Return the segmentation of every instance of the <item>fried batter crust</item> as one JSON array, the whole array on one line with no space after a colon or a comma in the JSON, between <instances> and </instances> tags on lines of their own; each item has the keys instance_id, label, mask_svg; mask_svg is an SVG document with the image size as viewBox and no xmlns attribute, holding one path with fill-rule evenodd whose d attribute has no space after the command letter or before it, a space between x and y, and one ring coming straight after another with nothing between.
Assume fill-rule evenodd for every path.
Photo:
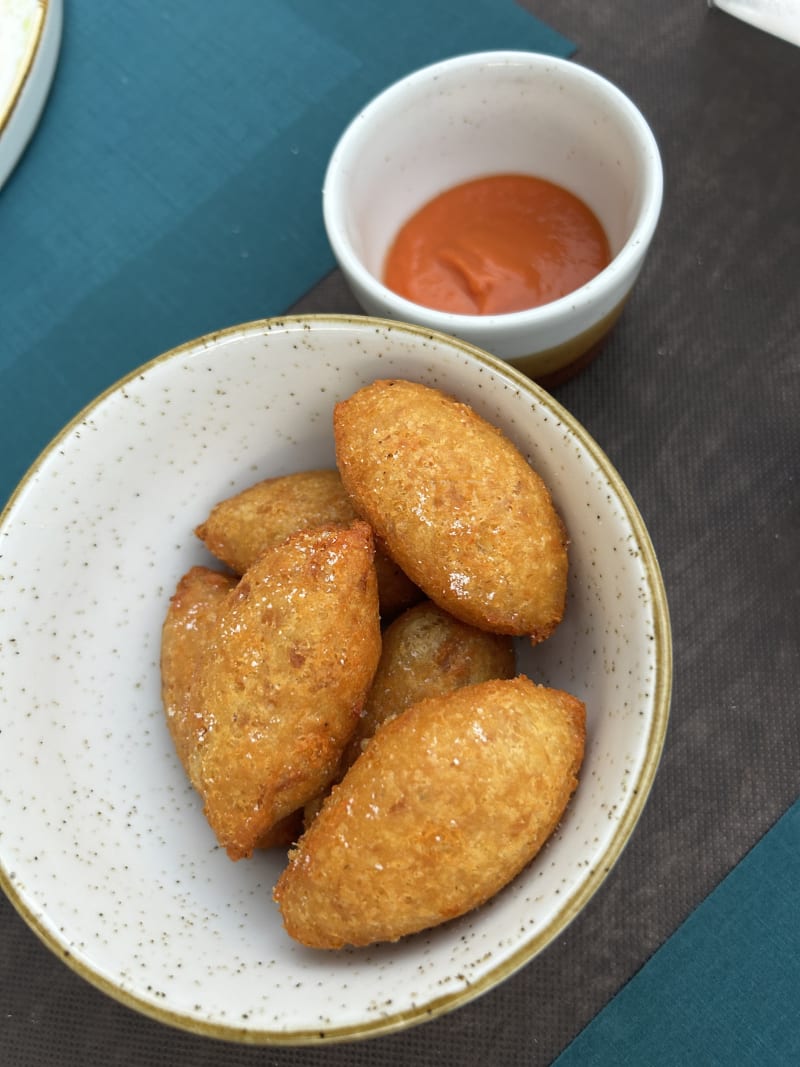
<instances>
[{"instance_id":1,"label":"fried batter crust","mask_svg":"<svg viewBox=\"0 0 800 1067\"><path fill-rule=\"evenodd\" d=\"M196 668L206 653L208 640L214 631L216 613L238 581L237 577L220 573L198 565L182 577L170 602L162 629L161 662L162 700L168 727L181 763L187 772L190 764L189 755L195 749L205 732L204 720L191 703L190 692ZM257 844L258 848L286 847L296 841L302 831L302 811L298 810L268 829Z\"/></svg>"},{"instance_id":2,"label":"fried batter crust","mask_svg":"<svg viewBox=\"0 0 800 1067\"><path fill-rule=\"evenodd\" d=\"M515 655L513 641L509 636L489 633L460 621L430 601L424 601L403 613L384 630L380 661L361 718L343 760L349 766L378 728L421 699L444 694L461 687L490 679L511 678L515 672Z\"/></svg>"},{"instance_id":3,"label":"fried batter crust","mask_svg":"<svg viewBox=\"0 0 800 1067\"><path fill-rule=\"evenodd\" d=\"M195 529L195 533L215 556L241 576L265 549L277 545L294 532L319 526L351 524L357 516L336 469L316 469L263 480L216 504L205 521ZM375 557L382 618L389 620L422 598L422 593L390 558L378 548Z\"/></svg>"},{"instance_id":4,"label":"fried batter crust","mask_svg":"<svg viewBox=\"0 0 800 1067\"><path fill-rule=\"evenodd\" d=\"M204 656L214 629L217 611L223 605L238 579L201 566L190 569L180 580L170 601L162 629L161 654L161 681L162 701L168 727L181 763L188 772L190 753L194 751L205 731L205 722L190 700L190 690L197 665Z\"/></svg>"},{"instance_id":5,"label":"fried batter crust","mask_svg":"<svg viewBox=\"0 0 800 1067\"><path fill-rule=\"evenodd\" d=\"M536 685L523 675L515 679L484 682L422 701L382 727L325 802L319 814L297 844L274 890L288 934L309 947L328 949L395 940L466 913L499 892L533 858L556 827L577 784L585 740L585 707L571 695Z\"/></svg>"},{"instance_id":6,"label":"fried batter crust","mask_svg":"<svg viewBox=\"0 0 800 1067\"><path fill-rule=\"evenodd\" d=\"M232 859L247 857L276 823L289 815L328 785L356 725L379 659L381 645L372 533L367 524L359 521L348 528L326 527L298 533L260 555L218 611L213 635L194 675L190 698L205 724L205 733L188 757L190 777L203 798L207 819Z\"/></svg>"},{"instance_id":7,"label":"fried batter crust","mask_svg":"<svg viewBox=\"0 0 800 1067\"><path fill-rule=\"evenodd\" d=\"M195 533L215 556L241 575L266 548L277 545L290 535L302 529L332 525L350 525L357 516L343 488L338 472L332 469L321 469L294 473L261 481L216 504L205 521L196 528Z\"/></svg>"},{"instance_id":8,"label":"fried batter crust","mask_svg":"<svg viewBox=\"0 0 800 1067\"><path fill-rule=\"evenodd\" d=\"M544 482L507 437L465 405L433 388L402 380L379 380L361 389L335 407L334 418L337 464L344 484L358 513L370 523L391 557L432 600L461 620L490 631L530 636L534 643L548 637L563 616L567 578L567 537Z\"/></svg>"},{"instance_id":9,"label":"fried batter crust","mask_svg":"<svg viewBox=\"0 0 800 1067\"><path fill-rule=\"evenodd\" d=\"M512 638L505 635L491 634L456 619L432 602L427 600L406 610L384 630L380 660L366 703L355 732L344 752L336 778L341 779L374 734L381 726L421 699L446 693L462 686L495 678L512 678L515 668L515 655ZM320 809L324 799L323 794L313 799L304 809L304 825L308 826Z\"/></svg>"}]
</instances>

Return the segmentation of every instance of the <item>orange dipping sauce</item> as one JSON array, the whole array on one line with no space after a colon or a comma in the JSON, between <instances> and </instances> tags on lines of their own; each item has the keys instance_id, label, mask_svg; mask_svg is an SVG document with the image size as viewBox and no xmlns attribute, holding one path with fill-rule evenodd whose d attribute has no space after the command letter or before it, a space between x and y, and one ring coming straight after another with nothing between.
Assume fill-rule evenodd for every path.
<instances>
[{"instance_id":1,"label":"orange dipping sauce","mask_svg":"<svg viewBox=\"0 0 800 1067\"><path fill-rule=\"evenodd\" d=\"M441 311L471 315L502 314L536 307L555 300L579 288L606 267L611 260L608 239L597 217L582 200L555 183L523 174L502 174L471 180L443 192L421 208L401 228L387 255L383 279L386 286L412 302Z\"/></svg>"}]
</instances>

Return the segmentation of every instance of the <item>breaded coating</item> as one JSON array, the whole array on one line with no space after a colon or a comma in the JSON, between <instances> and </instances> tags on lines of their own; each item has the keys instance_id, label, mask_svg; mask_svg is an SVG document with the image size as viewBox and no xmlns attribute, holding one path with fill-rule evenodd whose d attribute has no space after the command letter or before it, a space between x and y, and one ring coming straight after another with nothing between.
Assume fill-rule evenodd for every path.
<instances>
[{"instance_id":1,"label":"breaded coating","mask_svg":"<svg viewBox=\"0 0 800 1067\"><path fill-rule=\"evenodd\" d=\"M460 621L430 601L424 601L401 614L384 631L381 656L362 716L342 762L349 766L379 727L422 699L443 694L464 686L493 679L512 678L515 672L515 654L512 637L487 632Z\"/></svg>"},{"instance_id":2,"label":"breaded coating","mask_svg":"<svg viewBox=\"0 0 800 1067\"><path fill-rule=\"evenodd\" d=\"M206 729L204 720L190 701L190 690L197 665L206 653L208 643L214 632L217 612L239 580L200 565L190 569L180 580L170 601L162 629L161 654L161 681L162 701L168 727L181 763L188 772L190 754L196 748Z\"/></svg>"},{"instance_id":3,"label":"breaded coating","mask_svg":"<svg viewBox=\"0 0 800 1067\"><path fill-rule=\"evenodd\" d=\"M380 661L364 709L355 732L344 752L336 778L340 780L378 728L421 699L449 692L463 686L495 678L512 678L515 671L515 654L512 638L480 630L456 619L430 601L423 601L404 612L384 630ZM327 791L304 806L304 825L308 827L324 801Z\"/></svg>"},{"instance_id":4,"label":"breaded coating","mask_svg":"<svg viewBox=\"0 0 800 1067\"><path fill-rule=\"evenodd\" d=\"M289 935L307 946L327 949L395 940L466 913L494 895L524 868L554 831L576 786L585 745L585 708L581 701L563 692L538 686L525 676L513 679L484 682L419 702L381 728L325 802L319 814L293 850L274 891Z\"/></svg>"},{"instance_id":5,"label":"breaded coating","mask_svg":"<svg viewBox=\"0 0 800 1067\"><path fill-rule=\"evenodd\" d=\"M298 809L271 826L256 842L254 846L255 849L285 848L295 843L303 831L303 809Z\"/></svg>"},{"instance_id":6,"label":"breaded coating","mask_svg":"<svg viewBox=\"0 0 800 1067\"><path fill-rule=\"evenodd\" d=\"M381 618L383 622L389 622L405 609L421 601L424 597L422 590L410 580L402 570L381 547L380 543L376 538L376 548L374 560L377 578Z\"/></svg>"},{"instance_id":7,"label":"breaded coating","mask_svg":"<svg viewBox=\"0 0 800 1067\"><path fill-rule=\"evenodd\" d=\"M353 733L377 665L381 644L372 534L368 525L358 520L350 528L326 527L297 533L259 556L218 611L215 632L194 675L190 698L204 721L205 733L189 756L190 777L204 800L206 815L218 839L233 859L247 857L270 829L326 787L335 773L345 746Z\"/></svg>"},{"instance_id":8,"label":"breaded coating","mask_svg":"<svg viewBox=\"0 0 800 1067\"><path fill-rule=\"evenodd\" d=\"M316 469L263 480L214 506L206 520L195 529L195 533L215 556L238 574L243 574L266 548L279 544L289 535L303 529L332 525L349 525L358 517L335 469ZM375 556L382 617L389 619L421 599L423 594L378 546Z\"/></svg>"},{"instance_id":9,"label":"breaded coating","mask_svg":"<svg viewBox=\"0 0 800 1067\"><path fill-rule=\"evenodd\" d=\"M161 697L166 718L179 760L189 773L190 757L206 732L205 722L191 701L191 689L197 665L207 652L209 638L213 633L218 610L225 602L230 591L235 588L239 579L233 575L221 574L206 567L193 567L180 580L167 609L161 633ZM298 840L303 827L303 811L295 811L266 831L258 841L256 848L271 848L278 845L289 845Z\"/></svg>"},{"instance_id":10,"label":"breaded coating","mask_svg":"<svg viewBox=\"0 0 800 1067\"><path fill-rule=\"evenodd\" d=\"M190 763L189 757L204 736L206 728L203 719L191 702L191 688L197 665L206 654L209 638L214 634L216 614L239 579L234 576L223 574L202 566L195 566L182 577L170 602L162 629L161 660L162 700L168 727L181 763L188 774ZM266 848L291 845L299 836L303 827L302 811L298 810L271 827L258 842L256 848Z\"/></svg>"},{"instance_id":11,"label":"breaded coating","mask_svg":"<svg viewBox=\"0 0 800 1067\"><path fill-rule=\"evenodd\" d=\"M345 487L358 511L372 526L389 555L427 596L453 615L477 627L495 632L530 636L534 644L550 635L563 616L567 579L567 536L546 486L511 441L469 407L433 388L402 380L379 380L361 389L334 408L334 424L337 464Z\"/></svg>"},{"instance_id":12,"label":"breaded coating","mask_svg":"<svg viewBox=\"0 0 800 1067\"><path fill-rule=\"evenodd\" d=\"M212 554L225 563L239 575L243 574L266 548L277 545L299 530L332 525L349 526L357 516L343 488L338 472L332 468L299 472L263 480L216 504L205 521L196 528L195 532Z\"/></svg>"}]
</instances>

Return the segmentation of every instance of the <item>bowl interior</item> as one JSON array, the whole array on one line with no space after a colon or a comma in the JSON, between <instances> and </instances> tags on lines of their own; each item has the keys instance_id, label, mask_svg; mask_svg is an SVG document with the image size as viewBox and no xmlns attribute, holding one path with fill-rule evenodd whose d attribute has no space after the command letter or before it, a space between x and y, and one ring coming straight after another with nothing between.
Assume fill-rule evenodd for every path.
<instances>
[{"instance_id":1,"label":"bowl interior","mask_svg":"<svg viewBox=\"0 0 800 1067\"><path fill-rule=\"evenodd\" d=\"M388 247L404 221L433 196L458 183L483 175L505 172L528 173L558 183L583 199L601 220L615 257L630 238L652 189L653 152L645 122L625 96L603 79L573 63L540 55L511 53L485 57L463 57L422 70L393 86L370 103L345 132L333 156L326 181L325 198L330 230L341 224L340 238L369 273L380 280Z\"/></svg>"},{"instance_id":2,"label":"bowl interior","mask_svg":"<svg viewBox=\"0 0 800 1067\"><path fill-rule=\"evenodd\" d=\"M11 900L41 938L83 976L122 1001L168 1023L232 1040L281 1043L358 1037L406 1026L464 1002L508 975L550 942L591 896L622 849L645 802L663 743L669 705L670 638L661 578L645 528L622 483L595 443L553 399L514 371L462 343L426 331L363 318L312 317L251 324L191 343L147 365L104 395L70 424L28 473L2 516L0 634L4 655L0 710L0 880ZM377 377L407 377L450 391L504 429L549 483L572 538L569 603L557 635L536 649L519 642L519 668L535 679L570 690L588 703L588 749L581 784L557 834L533 863L489 905L455 922L392 946L327 954L306 950L286 937L270 892L284 860L276 851L233 865L217 847L172 748L159 703L160 626L177 579L193 564L212 562L191 532L217 500L266 476L334 463L331 418L334 402Z\"/></svg>"}]
</instances>

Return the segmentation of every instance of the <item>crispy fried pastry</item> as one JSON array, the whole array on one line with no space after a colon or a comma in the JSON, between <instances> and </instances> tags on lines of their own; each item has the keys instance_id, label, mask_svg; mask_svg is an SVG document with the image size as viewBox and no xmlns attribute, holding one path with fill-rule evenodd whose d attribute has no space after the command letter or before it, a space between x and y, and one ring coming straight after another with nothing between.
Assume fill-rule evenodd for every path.
<instances>
[{"instance_id":1,"label":"crispy fried pastry","mask_svg":"<svg viewBox=\"0 0 800 1067\"><path fill-rule=\"evenodd\" d=\"M195 749L205 733L204 721L191 701L190 693L196 667L206 653L209 639L214 633L216 614L237 582L238 578L196 565L182 577L171 600L162 629L161 661L162 699L168 727L181 763L188 772L190 764L189 756ZM295 841L302 830L302 811L298 810L280 821L263 835L255 847L264 848L287 846Z\"/></svg>"},{"instance_id":2,"label":"crispy fried pastry","mask_svg":"<svg viewBox=\"0 0 800 1067\"><path fill-rule=\"evenodd\" d=\"M387 623L396 618L399 613L423 599L423 593L381 547L380 542L376 540L375 562L381 617L383 622Z\"/></svg>"},{"instance_id":3,"label":"crispy fried pastry","mask_svg":"<svg viewBox=\"0 0 800 1067\"><path fill-rule=\"evenodd\" d=\"M295 531L326 525L349 525L357 517L337 470L316 469L263 480L215 505L206 520L196 528L195 533L215 556L239 574L243 573L267 547L277 545ZM387 620L422 598L422 594L395 563L378 548L375 557L382 617Z\"/></svg>"},{"instance_id":4,"label":"crispy fried pastry","mask_svg":"<svg viewBox=\"0 0 800 1067\"><path fill-rule=\"evenodd\" d=\"M423 601L404 612L384 630L380 660L364 709L355 732L344 752L337 775L338 781L359 755L378 728L421 699L451 691L462 686L495 678L512 678L515 667L515 654L512 639L505 635L490 634L457 620L430 601ZM304 808L304 826L308 826L320 809L326 793L313 799Z\"/></svg>"},{"instance_id":5,"label":"crispy fried pastry","mask_svg":"<svg viewBox=\"0 0 800 1067\"><path fill-rule=\"evenodd\" d=\"M181 579L170 601L162 629L161 654L161 678L162 698L167 724L179 758L185 769L189 771L189 755L197 746L205 731L205 724L197 709L191 705L190 690L196 667L204 655L213 632L217 613L238 580L205 567L197 566L190 569Z\"/></svg>"},{"instance_id":6,"label":"crispy fried pastry","mask_svg":"<svg viewBox=\"0 0 800 1067\"><path fill-rule=\"evenodd\" d=\"M368 524L358 521L350 527L325 527L297 533L261 554L218 610L214 630L194 675L190 698L206 729L188 756L189 775L204 800L206 815L218 839L234 860L249 855L271 828L325 788L335 773L344 748L355 728L380 655L380 633L372 535Z\"/></svg>"},{"instance_id":7,"label":"crispy fried pastry","mask_svg":"<svg viewBox=\"0 0 800 1067\"><path fill-rule=\"evenodd\" d=\"M241 575L266 548L279 544L298 530L330 525L348 526L357 518L335 470L321 469L301 472L263 480L216 504L205 521L196 528L195 533L215 556Z\"/></svg>"},{"instance_id":8,"label":"crispy fried pastry","mask_svg":"<svg viewBox=\"0 0 800 1067\"><path fill-rule=\"evenodd\" d=\"M494 632L531 636L534 643L548 637L563 616L567 577L567 537L544 482L508 438L465 405L432 388L402 380L380 380L363 388L335 407L334 422L337 462L341 477L358 513L372 525L380 542L403 571L435 602L461 620Z\"/></svg>"},{"instance_id":9,"label":"crispy fried pastry","mask_svg":"<svg viewBox=\"0 0 800 1067\"><path fill-rule=\"evenodd\" d=\"M522 676L515 679L484 682L419 702L381 728L329 797L294 849L274 891L288 934L307 946L327 949L395 940L466 913L496 894L533 858L556 827L577 784L585 740L585 705L566 693L541 687Z\"/></svg>"},{"instance_id":10,"label":"crispy fried pastry","mask_svg":"<svg viewBox=\"0 0 800 1067\"><path fill-rule=\"evenodd\" d=\"M274 824L257 840L254 846L255 849L285 848L295 843L303 831L304 826L303 817L303 809L299 808Z\"/></svg>"},{"instance_id":11,"label":"crispy fried pastry","mask_svg":"<svg viewBox=\"0 0 800 1067\"><path fill-rule=\"evenodd\" d=\"M384 631L380 661L358 726L345 754L344 763L349 766L381 725L422 699L443 694L464 686L487 680L513 677L515 670L514 642L509 636L489 633L458 620L430 601L424 601L401 614Z\"/></svg>"}]
</instances>

